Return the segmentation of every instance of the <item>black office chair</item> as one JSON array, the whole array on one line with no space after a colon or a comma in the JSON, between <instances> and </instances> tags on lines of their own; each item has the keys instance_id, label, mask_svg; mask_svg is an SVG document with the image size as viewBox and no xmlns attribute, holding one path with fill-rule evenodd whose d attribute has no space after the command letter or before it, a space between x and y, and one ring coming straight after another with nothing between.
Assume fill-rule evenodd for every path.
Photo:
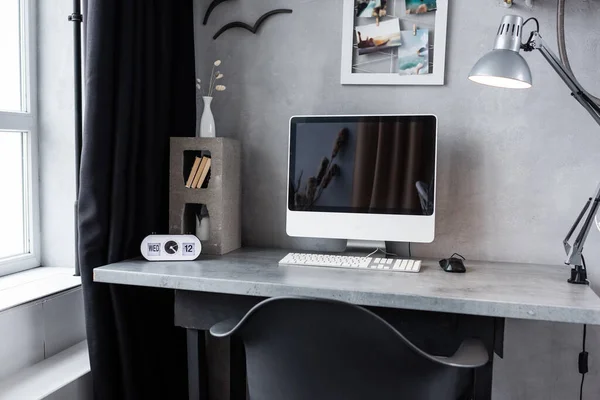
<instances>
[{"instance_id":1,"label":"black office chair","mask_svg":"<svg viewBox=\"0 0 600 400\"><path fill-rule=\"evenodd\" d=\"M316 299L282 297L268 299L256 305L241 319L223 321L212 327L210 333L216 337L238 336L244 342L246 354L248 387L250 400L384 400L388 399L427 400L465 400L473 398L474 369L488 363L488 354L483 345L475 340L464 341L452 357L437 357L421 351L384 320L365 308L342 302Z\"/></svg>"}]
</instances>

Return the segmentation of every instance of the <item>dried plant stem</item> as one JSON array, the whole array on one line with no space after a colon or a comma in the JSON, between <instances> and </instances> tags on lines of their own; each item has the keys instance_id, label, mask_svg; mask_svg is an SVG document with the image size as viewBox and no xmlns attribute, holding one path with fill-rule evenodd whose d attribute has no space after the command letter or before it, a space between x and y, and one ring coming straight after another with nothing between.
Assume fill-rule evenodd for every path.
<instances>
[{"instance_id":1,"label":"dried plant stem","mask_svg":"<svg viewBox=\"0 0 600 400\"><path fill-rule=\"evenodd\" d=\"M218 71L215 75L213 82L213 85L211 90L211 94L214 94L214 91L220 91L221 87L224 90L225 87L221 85L217 85L217 81L219 76L219 72Z\"/></svg>"},{"instance_id":2,"label":"dried plant stem","mask_svg":"<svg viewBox=\"0 0 600 400\"><path fill-rule=\"evenodd\" d=\"M325 181L325 179L322 179L317 188L315 197L314 198L309 206L310 207L311 207L317 202L324 190L323 184ZM337 155L336 153L331 159L324 175L325 178L332 171L329 171L333 168L334 164L334 161Z\"/></svg>"},{"instance_id":3,"label":"dried plant stem","mask_svg":"<svg viewBox=\"0 0 600 400\"><path fill-rule=\"evenodd\" d=\"M303 170L301 170L299 177L297 181L297 185L296 186L295 191L298 192L300 191L300 187L303 174Z\"/></svg>"},{"instance_id":4,"label":"dried plant stem","mask_svg":"<svg viewBox=\"0 0 600 400\"><path fill-rule=\"evenodd\" d=\"M211 83L210 92L209 96L213 96L215 85L216 87L216 76L213 72L213 76L211 76Z\"/></svg>"},{"instance_id":5,"label":"dried plant stem","mask_svg":"<svg viewBox=\"0 0 600 400\"><path fill-rule=\"evenodd\" d=\"M215 67L217 67L213 64L212 70L211 73L211 79L210 81L208 95L209 97L212 96L212 89L213 85L214 75Z\"/></svg>"},{"instance_id":6,"label":"dried plant stem","mask_svg":"<svg viewBox=\"0 0 600 400\"><path fill-rule=\"evenodd\" d=\"M319 199L324 190L323 188L319 187L316 195L313 201L311 202L310 207L312 207Z\"/></svg>"},{"instance_id":7,"label":"dried plant stem","mask_svg":"<svg viewBox=\"0 0 600 400\"><path fill-rule=\"evenodd\" d=\"M304 206L307 209L315 204L321 196L324 191L323 183L326 181L323 179L319 183L314 193L314 197L311 199L307 197L310 203ZM292 189L294 189L294 196L301 191L301 183L303 172L302 170L297 182L296 187ZM328 176L327 175L332 172L330 171L333 167L335 158L336 158L337 154L332 157L329 163L324 176ZM308 192L308 181L307 183L305 192Z\"/></svg>"},{"instance_id":8,"label":"dried plant stem","mask_svg":"<svg viewBox=\"0 0 600 400\"><path fill-rule=\"evenodd\" d=\"M347 141L349 132L347 128L343 128L338 134L335 140L331 155L331 160L328 160L326 156L322 158L316 177L309 178L303 191L301 186L303 171L300 171L300 175L297 180L297 183L291 182L290 185L294 193L294 198L296 206L300 206L302 210L307 210L314 206L333 179L340 174L340 167L334 162L340 152Z\"/></svg>"}]
</instances>

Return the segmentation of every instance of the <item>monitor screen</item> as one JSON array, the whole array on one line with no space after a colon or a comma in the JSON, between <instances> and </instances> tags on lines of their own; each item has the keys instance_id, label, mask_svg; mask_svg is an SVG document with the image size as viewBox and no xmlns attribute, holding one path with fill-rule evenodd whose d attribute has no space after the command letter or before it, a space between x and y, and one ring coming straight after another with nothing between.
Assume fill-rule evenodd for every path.
<instances>
[{"instance_id":1,"label":"monitor screen","mask_svg":"<svg viewBox=\"0 0 600 400\"><path fill-rule=\"evenodd\" d=\"M290 211L339 213L364 213L432 216L434 211L437 118L433 115L407 116L343 116L321 117L293 117L291 121L289 165L289 186L288 207Z\"/></svg>"}]
</instances>

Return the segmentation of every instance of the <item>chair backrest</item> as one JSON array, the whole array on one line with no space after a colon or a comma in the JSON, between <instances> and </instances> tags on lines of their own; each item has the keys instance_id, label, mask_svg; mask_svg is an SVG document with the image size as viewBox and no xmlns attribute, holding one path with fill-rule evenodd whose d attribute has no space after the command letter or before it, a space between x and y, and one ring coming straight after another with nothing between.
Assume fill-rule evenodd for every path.
<instances>
[{"instance_id":1,"label":"chair backrest","mask_svg":"<svg viewBox=\"0 0 600 400\"><path fill-rule=\"evenodd\" d=\"M264 301L250 311L234 331L243 340L246 351L249 393L251 400L368 400L372 399L443 400L469 399L473 381L473 371L441 365L417 348L384 320L364 308L341 302L301 298L273 298Z\"/></svg>"}]
</instances>

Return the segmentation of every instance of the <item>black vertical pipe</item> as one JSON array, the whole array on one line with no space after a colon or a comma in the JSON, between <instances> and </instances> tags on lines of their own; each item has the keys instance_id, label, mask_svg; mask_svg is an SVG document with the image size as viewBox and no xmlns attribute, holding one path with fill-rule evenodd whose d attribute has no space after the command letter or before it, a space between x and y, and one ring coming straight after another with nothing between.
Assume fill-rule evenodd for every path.
<instances>
[{"instance_id":1,"label":"black vertical pipe","mask_svg":"<svg viewBox=\"0 0 600 400\"><path fill-rule=\"evenodd\" d=\"M68 18L69 22L73 22L73 43L74 65L74 102L75 146L75 161L76 197L74 205L75 221L75 256L76 276L80 276L79 262L78 239L78 200L80 184L80 171L82 147L83 116L82 103L82 54L81 49L82 45L81 36L81 25L83 18L81 11L81 0L73 0L73 12Z\"/></svg>"}]
</instances>

